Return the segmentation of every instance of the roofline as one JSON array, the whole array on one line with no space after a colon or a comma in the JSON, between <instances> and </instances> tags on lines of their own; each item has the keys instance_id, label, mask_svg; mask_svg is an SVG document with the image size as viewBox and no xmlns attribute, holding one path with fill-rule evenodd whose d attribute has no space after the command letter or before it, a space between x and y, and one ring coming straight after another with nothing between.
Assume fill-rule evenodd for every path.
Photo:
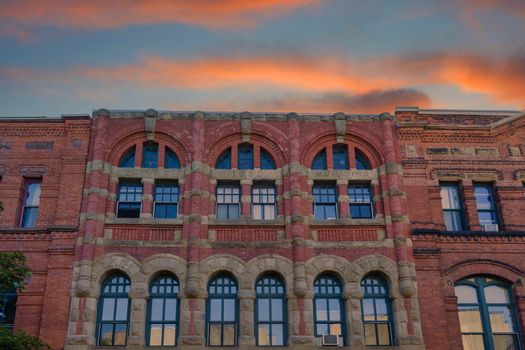
<instances>
[{"instance_id":1,"label":"roofline","mask_svg":"<svg viewBox=\"0 0 525 350\"><path fill-rule=\"evenodd\" d=\"M88 120L92 117L88 114L63 114L59 117L35 116L0 116L0 122L62 122L66 120Z\"/></svg>"},{"instance_id":2,"label":"roofline","mask_svg":"<svg viewBox=\"0 0 525 350\"><path fill-rule=\"evenodd\" d=\"M417 112L417 114L425 114L448 115L476 115L499 116L507 116L520 115L525 112L525 110L488 110L466 109L421 109L416 106L408 106L406 107L396 107L395 112Z\"/></svg>"}]
</instances>

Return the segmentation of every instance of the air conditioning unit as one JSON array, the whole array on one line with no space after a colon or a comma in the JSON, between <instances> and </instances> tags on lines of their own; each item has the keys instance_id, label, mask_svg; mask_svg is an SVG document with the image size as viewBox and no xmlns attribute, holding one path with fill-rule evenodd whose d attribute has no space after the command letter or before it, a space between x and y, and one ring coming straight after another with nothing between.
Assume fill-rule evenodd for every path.
<instances>
[{"instance_id":1,"label":"air conditioning unit","mask_svg":"<svg viewBox=\"0 0 525 350\"><path fill-rule=\"evenodd\" d=\"M339 346L339 337L338 335L324 334L322 336L322 345L325 346Z\"/></svg>"},{"instance_id":2,"label":"air conditioning unit","mask_svg":"<svg viewBox=\"0 0 525 350\"><path fill-rule=\"evenodd\" d=\"M500 230L499 229L498 224L485 224L484 227L484 231L492 232L496 232Z\"/></svg>"}]
</instances>

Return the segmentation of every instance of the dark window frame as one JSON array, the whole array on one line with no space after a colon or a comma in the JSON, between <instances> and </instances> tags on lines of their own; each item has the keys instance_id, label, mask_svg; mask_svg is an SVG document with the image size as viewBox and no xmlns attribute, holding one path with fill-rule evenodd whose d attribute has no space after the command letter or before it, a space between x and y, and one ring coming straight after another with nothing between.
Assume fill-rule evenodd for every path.
<instances>
[{"instance_id":1,"label":"dark window frame","mask_svg":"<svg viewBox=\"0 0 525 350\"><path fill-rule=\"evenodd\" d=\"M355 149L355 153L356 169L359 170L371 170L372 168L370 161L366 155L360 150L356 148Z\"/></svg>"},{"instance_id":2,"label":"dark window frame","mask_svg":"<svg viewBox=\"0 0 525 350\"><path fill-rule=\"evenodd\" d=\"M151 168L153 169L158 168L159 144L158 143L150 141L143 143L142 162L142 168Z\"/></svg>"},{"instance_id":3,"label":"dark window frame","mask_svg":"<svg viewBox=\"0 0 525 350\"><path fill-rule=\"evenodd\" d=\"M325 148L324 148L318 152L313 159L311 165L311 169L314 170L327 170L327 153Z\"/></svg>"},{"instance_id":4,"label":"dark window frame","mask_svg":"<svg viewBox=\"0 0 525 350\"><path fill-rule=\"evenodd\" d=\"M267 274L260 277L257 281L255 286L256 296L254 306L254 318L256 345L262 347L285 346L287 345L287 322L286 289L283 281L281 277L271 274ZM259 325L267 325L270 331L269 335L270 345L261 345L259 337ZM269 310L268 309L269 320L259 320L259 300L268 300ZM273 325L278 325L282 326L282 340L281 344L274 345L273 342L272 331ZM282 307L282 320L273 320L273 310L272 303L276 300L280 300ZM271 293L274 288L275 292Z\"/></svg>"},{"instance_id":5,"label":"dark window frame","mask_svg":"<svg viewBox=\"0 0 525 350\"><path fill-rule=\"evenodd\" d=\"M220 221L227 220L239 220L241 213L241 200L242 196L240 183L236 182L219 182L216 187L216 219ZM225 199L227 195L231 197L238 196L238 202L232 202L220 201L221 198ZM219 217L219 207L226 207L226 217ZM230 216L230 208L237 207L237 213L236 217ZM219 193L221 189L226 189L231 188L233 193ZM235 194L233 190L238 191Z\"/></svg>"},{"instance_id":6,"label":"dark window frame","mask_svg":"<svg viewBox=\"0 0 525 350\"><path fill-rule=\"evenodd\" d=\"M318 325L326 325L329 334L331 334L331 324L337 324L340 326L341 333L339 338L342 338L343 344L345 347L347 345L346 322L346 317L344 301L342 297L343 291L343 286L339 278L329 273L323 273L317 277L314 283L313 313L314 317L314 337L321 337L323 334L318 333ZM318 315L317 304L318 299L326 302L326 320L320 320ZM332 320L331 317L330 300L336 300L339 306L339 320ZM332 288L332 293L327 291Z\"/></svg>"},{"instance_id":7,"label":"dark window frame","mask_svg":"<svg viewBox=\"0 0 525 350\"><path fill-rule=\"evenodd\" d=\"M254 148L253 144L242 143L238 145L237 151L237 166L239 170L250 170L254 169Z\"/></svg>"},{"instance_id":8,"label":"dark window frame","mask_svg":"<svg viewBox=\"0 0 525 350\"><path fill-rule=\"evenodd\" d=\"M181 166L180 160L176 153L174 151L167 147L165 147L164 162L164 168L167 169L179 169ZM173 162L173 164L169 163Z\"/></svg>"},{"instance_id":9,"label":"dark window frame","mask_svg":"<svg viewBox=\"0 0 525 350\"><path fill-rule=\"evenodd\" d=\"M234 277L226 273L219 273L210 279L207 290L208 292L208 297L206 303L206 346L211 347L234 347L238 345L239 329L239 316L238 283ZM234 309L234 321L224 320L224 311L225 307L224 302L226 300L233 300ZM220 344L211 344L210 330L212 325L220 325L221 333L221 339ZM211 320L212 309L211 311L212 300L221 300L221 311L220 320ZM225 344L224 334L225 326L234 326L234 335L233 344ZM228 293L222 291L226 288L228 288ZM222 292L215 291L220 288ZM224 281L228 279L228 283ZM233 293L230 289L234 289Z\"/></svg>"},{"instance_id":10,"label":"dark window frame","mask_svg":"<svg viewBox=\"0 0 525 350\"><path fill-rule=\"evenodd\" d=\"M361 311L363 326L365 337L365 344L368 346L390 346L394 345L395 334L394 329L392 304L389 294L389 287L385 277L379 274L373 273L367 275L362 279L360 284L363 297L361 300ZM387 325L389 333L389 340L387 344L380 344L378 328L381 325ZM383 300L386 306L387 320L378 320L377 303L378 300ZM374 320L366 320L365 315L364 305L367 300L371 300L373 305L373 312ZM375 336L375 343L371 344L366 343L366 325L373 325Z\"/></svg>"},{"instance_id":11,"label":"dark window frame","mask_svg":"<svg viewBox=\"0 0 525 350\"><path fill-rule=\"evenodd\" d=\"M231 169L232 167L232 154L231 147L229 147L221 153L217 159L215 163L215 169Z\"/></svg>"},{"instance_id":12,"label":"dark window frame","mask_svg":"<svg viewBox=\"0 0 525 350\"><path fill-rule=\"evenodd\" d=\"M158 181L155 183L154 194L154 198L153 217L156 219L173 219L177 218L179 209L180 192L180 188L177 181ZM175 205L175 216L171 217L157 215L157 208L162 205L165 206ZM158 193L159 188L169 188L173 191L170 193ZM172 200L167 201L162 197L166 197L167 195L171 200L175 196L176 200L174 201ZM167 216L167 210L166 213Z\"/></svg>"},{"instance_id":13,"label":"dark window frame","mask_svg":"<svg viewBox=\"0 0 525 350\"><path fill-rule=\"evenodd\" d=\"M116 218L139 218L141 212L142 206L142 202L143 186L141 182L137 180L121 180L119 183L117 198L116 213ZM134 216L130 217L120 215L121 211L126 209L124 208L121 209L121 204L122 206L131 205L136 205L138 202L138 216ZM140 192L122 192L122 188L125 186L133 186L136 188L140 187ZM136 196L140 196L140 201L138 200L131 201L127 200L121 200L121 196L128 196L132 196L130 195ZM127 210L137 210L135 207Z\"/></svg>"},{"instance_id":14,"label":"dark window frame","mask_svg":"<svg viewBox=\"0 0 525 350\"><path fill-rule=\"evenodd\" d=\"M332 148L333 166L334 170L349 170L350 168L349 158L348 145L339 143L333 145ZM342 161L343 165L340 165L340 161ZM337 158L341 157L341 159Z\"/></svg>"},{"instance_id":15,"label":"dark window frame","mask_svg":"<svg viewBox=\"0 0 525 350\"><path fill-rule=\"evenodd\" d=\"M497 203L495 188L494 183L490 182L491 183L485 182L477 182L473 184L476 207L476 209L480 226L484 229L484 224L481 223L480 217L480 213L490 213L493 217L493 224L498 225L499 231L502 231L501 222L499 215L499 209ZM476 198L476 188L484 188L488 189L489 194L490 198L490 202L491 208L489 209L480 209L479 207L478 198Z\"/></svg>"},{"instance_id":16,"label":"dark window frame","mask_svg":"<svg viewBox=\"0 0 525 350\"><path fill-rule=\"evenodd\" d=\"M440 182L440 195L444 189L448 188L452 188L456 192L458 201L458 209L444 208L442 203L442 209L444 218L445 226L447 227L447 231L462 231L468 228L467 223L466 216L461 188L461 184L454 182ZM446 225L447 221L446 216L448 215L445 213L452 213L452 216L455 212L460 218L459 222L460 226L458 229L453 228L452 230Z\"/></svg>"},{"instance_id":17,"label":"dark window frame","mask_svg":"<svg viewBox=\"0 0 525 350\"><path fill-rule=\"evenodd\" d=\"M277 195L276 186L271 183L254 183L251 188L252 204L252 216L254 220L271 220L273 221L277 219ZM273 208L273 218L265 218L265 209L270 206L274 207ZM265 194L260 193L258 194L254 193L256 189L269 189L273 190L273 194ZM261 218L256 218L254 215L255 211L254 209L257 205L261 207ZM274 202L264 202L268 196L273 196L274 198ZM258 198L258 202L256 202L256 198Z\"/></svg>"},{"instance_id":18,"label":"dark window frame","mask_svg":"<svg viewBox=\"0 0 525 350\"><path fill-rule=\"evenodd\" d=\"M40 207L40 202L42 187L42 178L24 178L24 187L19 220L19 227L24 228L35 228L37 225L39 215ZM38 205L30 204L26 204L29 198L30 194L30 186L38 184ZM34 218L27 223L27 218L32 217L34 214Z\"/></svg>"},{"instance_id":19,"label":"dark window frame","mask_svg":"<svg viewBox=\"0 0 525 350\"><path fill-rule=\"evenodd\" d=\"M180 326L180 301L177 294L180 292L180 285L178 280L174 275L166 273L161 273L152 280L149 287L150 296L148 300L146 331L146 342L147 346L155 347L160 346L176 346L178 341ZM161 344L159 345L151 345L151 330L153 325L162 325ZM162 300L162 320L152 320L152 313L154 300ZM166 320L166 300L175 300L176 314L174 320ZM174 344L165 344L165 337L164 330L167 325L171 325L174 324L175 326ZM166 291L167 287L171 287L173 291L171 292ZM160 292L161 287L164 288L164 292ZM171 279L171 283L166 282Z\"/></svg>"},{"instance_id":20,"label":"dark window frame","mask_svg":"<svg viewBox=\"0 0 525 350\"><path fill-rule=\"evenodd\" d=\"M126 151L119 161L118 167L122 168L134 168L135 166L136 151L136 147L132 146L131 148Z\"/></svg>"},{"instance_id":21,"label":"dark window frame","mask_svg":"<svg viewBox=\"0 0 525 350\"><path fill-rule=\"evenodd\" d=\"M312 190L313 204L313 208L314 216L316 220L338 220L338 195L337 188L336 184L328 183L314 183ZM327 207L334 207L335 217L333 218L327 217ZM334 197L334 201L323 200L323 196ZM324 189L329 190L333 190L333 193L322 193ZM323 212L318 218L318 210Z\"/></svg>"},{"instance_id":22,"label":"dark window frame","mask_svg":"<svg viewBox=\"0 0 525 350\"><path fill-rule=\"evenodd\" d=\"M274 157L265 149L261 147L260 150L260 168L264 170L275 170L276 168L276 163Z\"/></svg>"},{"instance_id":23,"label":"dark window frame","mask_svg":"<svg viewBox=\"0 0 525 350\"><path fill-rule=\"evenodd\" d=\"M347 189L347 193L349 198L349 207L350 217L353 219L374 219L374 203L373 196L372 187L370 183L358 182L350 182ZM351 193L351 190L358 189L367 189L369 194L363 193L356 193L358 192ZM362 213L362 208L369 208L370 214L368 216ZM352 215L352 208L357 208L359 212L359 215ZM367 195L369 197L369 201L364 201ZM357 198L363 199L362 201L358 201Z\"/></svg>"}]
</instances>

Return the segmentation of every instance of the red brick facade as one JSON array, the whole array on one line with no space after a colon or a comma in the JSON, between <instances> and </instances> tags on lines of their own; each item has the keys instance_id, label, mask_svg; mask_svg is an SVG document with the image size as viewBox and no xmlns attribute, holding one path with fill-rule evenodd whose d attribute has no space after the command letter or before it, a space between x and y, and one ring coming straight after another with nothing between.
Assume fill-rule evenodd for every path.
<instances>
[{"instance_id":1,"label":"red brick facade","mask_svg":"<svg viewBox=\"0 0 525 350\"><path fill-rule=\"evenodd\" d=\"M15 328L25 330L51 343L56 349L93 349L99 344L101 283L116 270L130 277L130 311L126 344L128 349L143 349L147 344L149 283L161 272L171 272L179 281L180 322L176 346L187 350L206 347L207 284L219 272L228 272L238 283L239 318L237 344L240 348L256 348L257 336L254 330L254 283L267 272L281 276L286 287L287 323L285 341L289 348L313 348L321 343L315 336L314 281L325 272L340 280L345 314L343 329L346 346L351 349L367 349L362 316L362 277L378 272L388 283L394 349L462 349L462 345L454 283L473 275L497 276L511 288L522 335L525 318L525 291L522 280L525 275L525 202L524 193L525 167L523 142L525 118L517 113L460 112L399 109L395 115L321 115L226 113L129 112L98 110L91 118L64 118L59 121L3 121L0 133L0 196L5 210L0 215L2 251L20 249L27 254L34 275L25 291L19 295ZM484 233L478 219L473 183L492 183L497 197L500 233ZM442 183L455 183L461 188L466 226L461 232L446 232L439 188ZM25 179L40 178L42 192L36 229L18 229ZM177 181L179 192L177 219L155 219L155 187L166 180ZM274 186L277 198L275 220L255 220L252 205L252 187L262 183ZM373 218L357 220L350 215L348 186L358 184L369 184L373 195ZM234 183L240 189L239 219L219 220L217 211L217 186ZM130 180L142 187L139 218L118 218L119 186ZM337 191L336 219L318 221L314 214L314 185L331 185ZM239 169L239 144L253 146L253 169ZM158 147L158 164L150 169L143 166L144 147L153 141ZM349 169L334 169L335 145L346 145ZM312 170L312 162L323 149L326 155L326 170ZM215 169L216 162L229 149L232 169ZM166 152L174 152L181 166L169 169L165 161ZM134 149L133 167L120 167L122 158ZM262 153L272 157L276 169L263 169ZM360 169L361 156L370 169Z\"/></svg>"}]
</instances>

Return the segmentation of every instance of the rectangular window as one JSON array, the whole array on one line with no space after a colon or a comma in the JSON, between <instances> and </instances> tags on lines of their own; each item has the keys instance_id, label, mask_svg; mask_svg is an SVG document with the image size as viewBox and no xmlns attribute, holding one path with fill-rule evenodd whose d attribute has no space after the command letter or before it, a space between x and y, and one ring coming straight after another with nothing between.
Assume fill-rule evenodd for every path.
<instances>
[{"instance_id":1,"label":"rectangular window","mask_svg":"<svg viewBox=\"0 0 525 350\"><path fill-rule=\"evenodd\" d=\"M461 231L465 229L465 218L462 205L462 201L458 184L441 184L441 200L444 219L447 231Z\"/></svg>"},{"instance_id":2,"label":"rectangular window","mask_svg":"<svg viewBox=\"0 0 525 350\"><path fill-rule=\"evenodd\" d=\"M117 218L138 218L140 217L142 194L142 184L138 181L121 181L119 188L117 208Z\"/></svg>"},{"instance_id":3,"label":"rectangular window","mask_svg":"<svg viewBox=\"0 0 525 350\"><path fill-rule=\"evenodd\" d=\"M338 144L333 146L333 165L334 169L345 170L349 169L348 153L348 149L347 145L343 144Z\"/></svg>"},{"instance_id":4,"label":"rectangular window","mask_svg":"<svg viewBox=\"0 0 525 350\"><path fill-rule=\"evenodd\" d=\"M155 185L154 208L154 218L177 218L179 195L179 188L177 182L157 182Z\"/></svg>"},{"instance_id":5,"label":"rectangular window","mask_svg":"<svg viewBox=\"0 0 525 350\"><path fill-rule=\"evenodd\" d=\"M253 145L249 144L245 144L247 145L239 145L238 150L238 169L253 169L254 167L254 158Z\"/></svg>"},{"instance_id":6,"label":"rectangular window","mask_svg":"<svg viewBox=\"0 0 525 350\"><path fill-rule=\"evenodd\" d=\"M370 184L350 184L348 188L349 204L351 218L360 219L369 219L373 218L373 201L371 188Z\"/></svg>"},{"instance_id":7,"label":"rectangular window","mask_svg":"<svg viewBox=\"0 0 525 350\"><path fill-rule=\"evenodd\" d=\"M474 184L474 191L479 222L482 228L486 231L495 231L500 230L494 225L498 225L498 216L494 194L493 185L489 183L482 184L478 183L479 184Z\"/></svg>"},{"instance_id":8,"label":"rectangular window","mask_svg":"<svg viewBox=\"0 0 525 350\"><path fill-rule=\"evenodd\" d=\"M314 214L316 220L330 220L337 219L337 193L335 185L325 184L314 184L313 188L314 206Z\"/></svg>"},{"instance_id":9,"label":"rectangular window","mask_svg":"<svg viewBox=\"0 0 525 350\"><path fill-rule=\"evenodd\" d=\"M275 220L276 214L276 195L275 186L268 184L255 184L252 188L252 209L253 219L260 220Z\"/></svg>"},{"instance_id":10,"label":"rectangular window","mask_svg":"<svg viewBox=\"0 0 525 350\"><path fill-rule=\"evenodd\" d=\"M216 190L217 196L217 201L216 216L217 220L238 220L240 216L240 188L239 184L233 183L219 183Z\"/></svg>"},{"instance_id":11,"label":"rectangular window","mask_svg":"<svg viewBox=\"0 0 525 350\"><path fill-rule=\"evenodd\" d=\"M26 179L25 184L25 188L23 202L21 221L20 222L20 226L26 228L31 228L36 227L37 220L40 201L41 188L41 184L39 179Z\"/></svg>"}]
</instances>

